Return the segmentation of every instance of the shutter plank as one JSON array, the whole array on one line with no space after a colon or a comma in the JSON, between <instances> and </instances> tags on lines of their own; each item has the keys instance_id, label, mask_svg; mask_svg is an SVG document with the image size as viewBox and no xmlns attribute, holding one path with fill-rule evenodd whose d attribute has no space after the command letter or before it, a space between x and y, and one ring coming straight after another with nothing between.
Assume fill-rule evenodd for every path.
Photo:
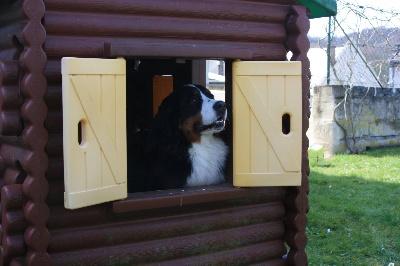
<instances>
[{"instance_id":1,"label":"shutter plank","mask_svg":"<svg viewBox=\"0 0 400 266\"><path fill-rule=\"evenodd\" d=\"M109 125L105 124L106 118L99 111L100 102L96 102L97 98L96 100L89 91L83 91L87 88L90 88L90 84L87 79L83 76L75 76L71 78L73 83L80 100L84 108L85 113L88 117L88 121L92 129L96 139L99 143L105 155L107 162L111 169L118 183L123 182L124 171L122 163L122 158L117 150L115 142L112 138L113 135ZM102 99L106 101L106 98Z\"/></svg>"},{"instance_id":2,"label":"shutter plank","mask_svg":"<svg viewBox=\"0 0 400 266\"><path fill-rule=\"evenodd\" d=\"M265 135L268 139L275 152L278 156L282 165L286 171L295 171L299 170L300 166L296 162L289 148L284 141L282 134L281 126L274 121L279 120L272 117L277 116L277 112L273 110L271 114L261 100L260 101L261 97L258 93L249 77L237 77L237 83L239 88L243 93L251 109L260 125ZM283 114L279 114L280 119Z\"/></svg>"},{"instance_id":3,"label":"shutter plank","mask_svg":"<svg viewBox=\"0 0 400 266\"><path fill-rule=\"evenodd\" d=\"M127 169L126 146L126 110L125 59L93 59L63 58L62 63L63 85L64 152L65 208L73 209L125 198L127 197ZM82 144L78 142L78 122L82 121Z\"/></svg>"},{"instance_id":4,"label":"shutter plank","mask_svg":"<svg viewBox=\"0 0 400 266\"><path fill-rule=\"evenodd\" d=\"M251 150L251 146L250 142L251 138L250 134L251 130L251 111L244 97L240 91L238 91L236 100L234 106L234 110L240 110L237 112L233 115L242 123L234 123L233 126L236 138L238 140L243 144L234 147L234 162L235 160L234 168L237 169L233 171L244 172L250 172L251 164L250 157L245 155L250 154Z\"/></svg>"},{"instance_id":5,"label":"shutter plank","mask_svg":"<svg viewBox=\"0 0 400 266\"><path fill-rule=\"evenodd\" d=\"M302 135L301 122L301 64L297 62L244 62L236 61L233 65L233 102L234 174L234 185L239 187L264 186L301 186L301 139ZM282 118L283 114L289 114L291 118L291 132L286 135L282 132ZM246 136L244 127L249 128L250 132Z\"/></svg>"}]
</instances>

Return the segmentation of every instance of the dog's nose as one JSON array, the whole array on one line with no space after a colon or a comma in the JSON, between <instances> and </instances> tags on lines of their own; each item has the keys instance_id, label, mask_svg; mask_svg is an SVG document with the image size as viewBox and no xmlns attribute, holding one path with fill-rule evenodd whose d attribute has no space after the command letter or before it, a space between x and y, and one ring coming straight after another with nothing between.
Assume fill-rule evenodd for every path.
<instances>
[{"instance_id":1,"label":"dog's nose","mask_svg":"<svg viewBox=\"0 0 400 266\"><path fill-rule=\"evenodd\" d=\"M214 105L213 107L215 111L224 111L226 109L226 105L225 102L221 101L217 101Z\"/></svg>"}]
</instances>

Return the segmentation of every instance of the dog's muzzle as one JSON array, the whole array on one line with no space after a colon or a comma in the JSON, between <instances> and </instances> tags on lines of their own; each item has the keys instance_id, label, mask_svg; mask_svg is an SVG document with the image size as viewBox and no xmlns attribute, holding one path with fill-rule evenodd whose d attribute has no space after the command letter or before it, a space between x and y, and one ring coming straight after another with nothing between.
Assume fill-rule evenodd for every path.
<instances>
[{"instance_id":1,"label":"dog's muzzle","mask_svg":"<svg viewBox=\"0 0 400 266\"><path fill-rule=\"evenodd\" d=\"M225 123L227 116L227 111L225 102L221 101L217 101L213 106L213 108L216 114L216 119L213 123L206 125L195 125L195 131L199 133L212 129L213 132L218 132L222 131L225 127Z\"/></svg>"}]
</instances>

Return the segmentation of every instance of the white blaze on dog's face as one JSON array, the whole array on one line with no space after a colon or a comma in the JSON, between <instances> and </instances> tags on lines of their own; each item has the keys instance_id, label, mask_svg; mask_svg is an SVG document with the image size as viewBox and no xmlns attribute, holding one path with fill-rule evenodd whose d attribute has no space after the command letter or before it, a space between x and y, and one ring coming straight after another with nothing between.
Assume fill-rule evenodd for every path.
<instances>
[{"instance_id":1,"label":"white blaze on dog's face","mask_svg":"<svg viewBox=\"0 0 400 266\"><path fill-rule=\"evenodd\" d=\"M220 132L224 129L227 112L225 102L216 100L209 90L202 86L189 84L191 85L184 85L181 93L185 95L181 98L180 108L181 110L181 128L189 141L192 142L199 142L199 135L211 134Z\"/></svg>"},{"instance_id":2,"label":"white blaze on dog's face","mask_svg":"<svg viewBox=\"0 0 400 266\"><path fill-rule=\"evenodd\" d=\"M207 97L204 93L200 91L202 98L202 108L201 110L202 122L204 126L208 126L212 125L212 127L203 131L202 134L209 133L215 133L219 132L223 130L225 126L225 121L227 114L226 106L224 102L216 100L212 98Z\"/></svg>"},{"instance_id":3,"label":"white blaze on dog's face","mask_svg":"<svg viewBox=\"0 0 400 266\"><path fill-rule=\"evenodd\" d=\"M224 172L225 165L228 148L222 139L214 136L213 133L221 132L224 128L227 115L226 104L222 101L215 100L214 97L208 89L198 85L196 87L201 98L198 108L200 109L198 115L194 117L200 118L200 123L192 126L197 137L197 141L192 142L192 144L189 150L190 159L192 164L192 170L190 174L187 178L186 187L209 185L222 183L225 181Z\"/></svg>"}]
</instances>

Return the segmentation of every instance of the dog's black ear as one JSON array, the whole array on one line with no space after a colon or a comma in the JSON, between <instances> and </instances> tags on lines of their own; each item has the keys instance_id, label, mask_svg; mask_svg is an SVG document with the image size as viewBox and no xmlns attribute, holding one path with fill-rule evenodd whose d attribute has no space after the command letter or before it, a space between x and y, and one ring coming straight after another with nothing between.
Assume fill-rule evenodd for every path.
<instances>
[{"instance_id":1,"label":"dog's black ear","mask_svg":"<svg viewBox=\"0 0 400 266\"><path fill-rule=\"evenodd\" d=\"M179 93L176 91L174 91L164 99L161 104L156 115L153 120L151 126L151 131L156 132L170 136L179 134Z\"/></svg>"}]
</instances>

